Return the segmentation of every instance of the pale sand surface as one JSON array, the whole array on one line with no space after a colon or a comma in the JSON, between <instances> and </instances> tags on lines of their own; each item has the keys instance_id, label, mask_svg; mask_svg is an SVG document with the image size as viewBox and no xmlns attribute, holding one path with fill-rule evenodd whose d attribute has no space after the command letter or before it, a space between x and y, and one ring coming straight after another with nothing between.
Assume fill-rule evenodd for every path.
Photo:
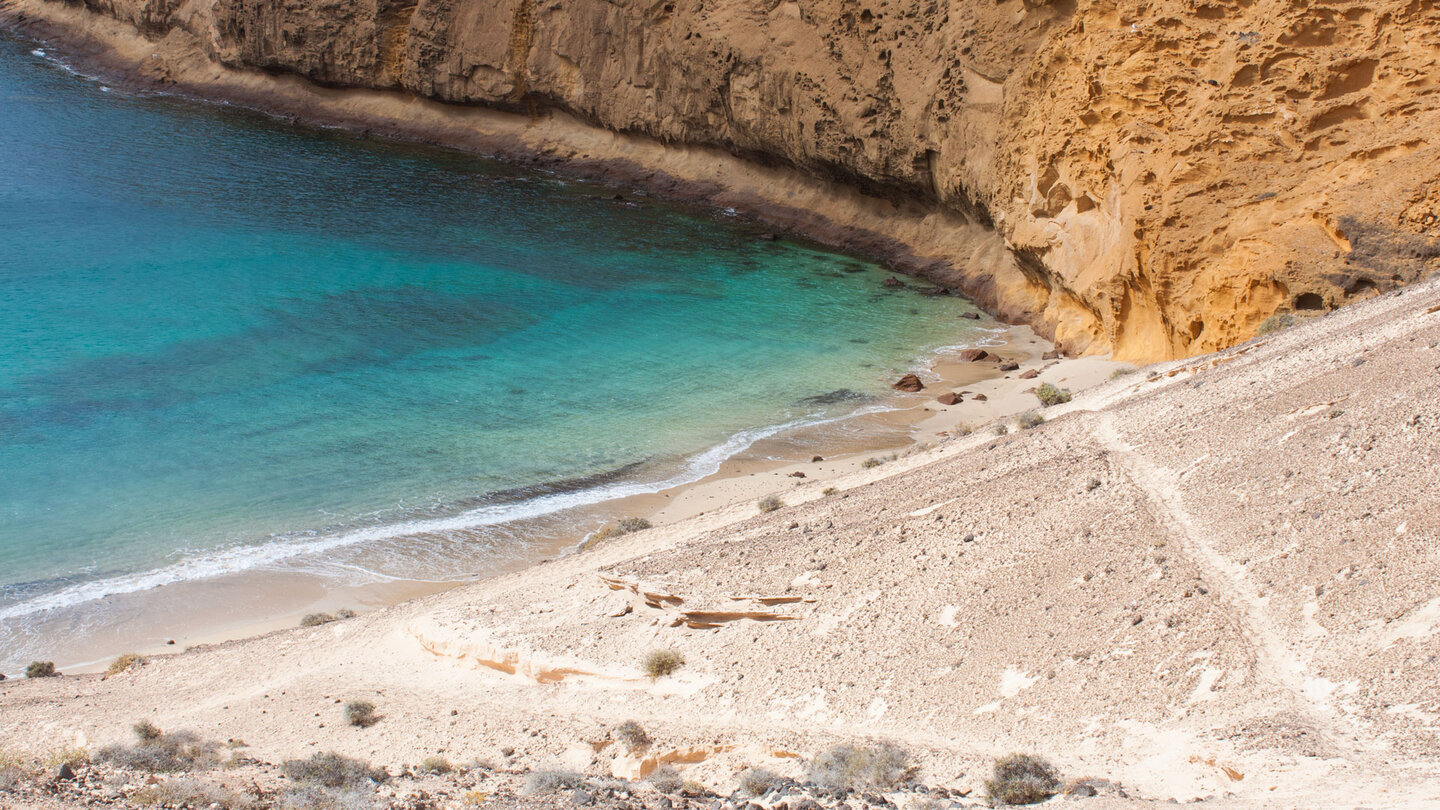
<instances>
[{"instance_id":1,"label":"pale sand surface","mask_svg":"<svg viewBox=\"0 0 1440 810\"><path fill-rule=\"evenodd\" d=\"M1153 367L1097 386L1046 412L1046 425L1001 436L985 429L879 466L787 488L787 507L761 516L748 491L711 508L667 506L694 515L493 579L315 629L291 629L166 657L108 681L92 675L0 684L0 745L14 750L120 741L137 718L219 739L243 738L263 763L330 749L394 766L439 753L458 762L478 757L511 772L561 763L594 775L636 776L664 761L725 794L749 763L802 776L807 758L837 741L891 739L912 749L928 782L977 792L992 757L1013 750L1039 751L1071 775L1103 776L1124 783L1132 799L1089 799L1095 808L1203 799L1208 807L1440 807L1440 396L1440 283L1430 280L1222 353ZM651 681L638 668L646 650L677 648L687 662L675 675ZM385 718L366 730L343 725L336 699L371 698ZM622 754L610 734L625 719L639 720L655 740L642 756ZM1078 389L1079 366L1059 364L1046 371Z\"/></svg>"},{"instance_id":2,"label":"pale sand surface","mask_svg":"<svg viewBox=\"0 0 1440 810\"><path fill-rule=\"evenodd\" d=\"M873 405L886 410L766 438L725 463L719 472L701 480L650 495L623 498L538 521L519 523L528 543L482 563L505 573L577 550L592 530L624 516L641 516L661 526L725 506L755 502L768 494L791 500L813 488L817 492L860 469L865 459L888 458L945 438L960 425L987 425L1038 405L1030 390L1045 380L1077 390L1103 380L1115 369L1130 367L1099 358L1045 360L1041 356L1052 348L1025 327L992 326L990 353L1022 365L1018 371L1000 372L996 361L961 361L953 351L938 354L929 368L916 368L928 388L919 394L896 394ZM296 625L303 615L347 608L364 612L462 585L467 581L396 580L343 586L306 571L261 571L215 579L178 583L116 601L114 609L124 611L124 622L107 632L53 645L48 653L67 673L99 672L120 652L154 654L256 635ZM947 391L972 391L963 404L942 407L934 398ZM1038 379L1022 380L1019 375L1030 369L1045 371ZM973 394L987 395L989 402L974 400ZM810 461L823 453L824 462Z\"/></svg>"}]
</instances>

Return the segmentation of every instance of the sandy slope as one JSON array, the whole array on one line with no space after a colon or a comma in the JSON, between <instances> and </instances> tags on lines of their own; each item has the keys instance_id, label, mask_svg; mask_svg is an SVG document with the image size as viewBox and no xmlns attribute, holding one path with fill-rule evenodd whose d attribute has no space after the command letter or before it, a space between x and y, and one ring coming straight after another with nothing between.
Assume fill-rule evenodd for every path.
<instances>
[{"instance_id":1,"label":"sandy slope","mask_svg":"<svg viewBox=\"0 0 1440 810\"><path fill-rule=\"evenodd\" d=\"M976 789L992 756L1019 748L1045 753L1072 775L1106 775L1147 801L1203 799L1222 807L1440 807L1440 480L1440 284L1433 279L1225 352L1145 370L1100 386L1048 412L1046 425L997 437L990 429L840 480L829 497L807 487L769 516L741 503L485 583L343 622L194 650L105 681L93 676L0 684L0 746L19 749L121 739L136 718L250 743L253 756L270 761L330 748L395 766L435 753L531 767L560 762L595 773L636 776L665 758L681 762L687 775L728 792L745 763L800 773L804 758L838 739L891 738L916 750L929 782ZM609 730L633 717L657 738L647 760L617 755ZM674 646L688 661L677 675L651 682L637 668L643 653ZM370 697L386 717L365 731L342 724L336 699Z\"/></svg>"}]
</instances>

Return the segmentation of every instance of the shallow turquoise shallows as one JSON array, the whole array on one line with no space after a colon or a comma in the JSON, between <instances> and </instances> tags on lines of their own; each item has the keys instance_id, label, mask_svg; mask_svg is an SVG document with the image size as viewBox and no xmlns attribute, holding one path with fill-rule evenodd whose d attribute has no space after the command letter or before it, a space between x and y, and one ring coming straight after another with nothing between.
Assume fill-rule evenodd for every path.
<instances>
[{"instance_id":1,"label":"shallow turquoise shallows","mask_svg":"<svg viewBox=\"0 0 1440 810\"><path fill-rule=\"evenodd\" d=\"M453 534L711 473L725 455L782 426L856 410L853 397L810 398L843 388L881 394L885 381L942 345L965 341L958 301L883 289L880 267L802 244L758 239L756 229L732 217L689 210L582 183L572 183L449 152L288 126L251 114L159 96L131 96L72 74L25 43L0 37L0 584L0 621L14 626L46 611L169 582L316 559L343 547L408 538L413 559Z\"/></svg>"}]
</instances>

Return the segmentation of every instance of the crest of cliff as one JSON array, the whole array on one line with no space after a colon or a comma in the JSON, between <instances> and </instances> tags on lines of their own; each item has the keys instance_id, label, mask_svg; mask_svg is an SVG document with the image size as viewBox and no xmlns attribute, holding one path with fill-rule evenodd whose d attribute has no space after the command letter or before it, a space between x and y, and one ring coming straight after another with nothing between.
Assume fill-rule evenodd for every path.
<instances>
[{"instance_id":1,"label":"crest of cliff","mask_svg":"<svg viewBox=\"0 0 1440 810\"><path fill-rule=\"evenodd\" d=\"M83 0L89 10L133 26L154 41L186 36L214 63L242 70L298 75L322 86L392 90L449 104L499 108L530 116L560 111L596 127L677 146L716 148L764 166L790 169L940 214L949 222L992 228L1005 240L1004 270L934 246L909 244L934 280L963 291L1006 319L1027 322L1071 352L1113 352L1119 359L1146 360L1198 354L1238 343L1276 312L1325 311L1415 280L1440 266L1440 8L1434 0L1311 3L1294 0L1058 0L423 0Z\"/></svg>"}]
</instances>

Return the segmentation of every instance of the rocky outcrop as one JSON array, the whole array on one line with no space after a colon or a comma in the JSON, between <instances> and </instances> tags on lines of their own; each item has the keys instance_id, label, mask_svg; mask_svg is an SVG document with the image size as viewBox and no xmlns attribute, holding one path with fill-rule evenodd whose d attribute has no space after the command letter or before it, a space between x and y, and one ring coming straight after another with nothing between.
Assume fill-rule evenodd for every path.
<instances>
[{"instance_id":1,"label":"rocky outcrop","mask_svg":"<svg viewBox=\"0 0 1440 810\"><path fill-rule=\"evenodd\" d=\"M1274 312L1319 312L1415 279L1440 266L1440 177L1434 133L1440 132L1440 10L1434 0L1305 3L1298 0L1151 0L1134 4L1093 0L570 0L85 0L91 10L132 24L153 38L190 35L213 61L235 68L297 74L324 86L391 89L452 104L488 106L533 116L558 109L600 128L686 147L714 147L763 165L789 167L884 198L922 204L949 222L994 227L1007 242L1014 277L1001 284L971 256L909 243L929 276L1011 319L1026 320L1071 351L1110 351L1133 360L1195 354L1246 339Z\"/></svg>"}]
</instances>

